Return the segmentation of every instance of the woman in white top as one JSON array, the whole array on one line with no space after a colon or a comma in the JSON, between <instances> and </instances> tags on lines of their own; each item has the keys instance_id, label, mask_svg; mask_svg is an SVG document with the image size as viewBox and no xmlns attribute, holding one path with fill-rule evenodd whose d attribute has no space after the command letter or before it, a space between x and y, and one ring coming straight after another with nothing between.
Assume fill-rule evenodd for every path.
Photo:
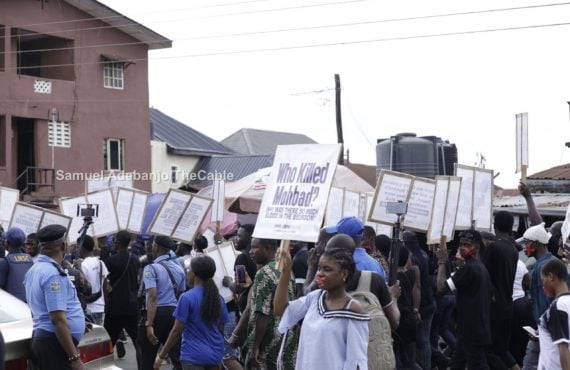
<instances>
[{"instance_id":1,"label":"woman in white top","mask_svg":"<svg viewBox=\"0 0 570 370\"><path fill-rule=\"evenodd\" d=\"M319 289L312 292L305 296L293 301L289 302L287 292L288 285L291 278L291 257L288 252L281 254L281 261L283 269L274 297L274 313L278 316L283 315L279 325L279 330L282 334L297 324L300 320L304 320L301 330L295 370L317 370L321 369L332 370L368 370L367 350L369 339L368 316L358 302L352 299L345 289L345 282L355 270L355 264L349 251L345 249L332 249L324 252L319 261L316 279Z\"/></svg>"}]
</instances>

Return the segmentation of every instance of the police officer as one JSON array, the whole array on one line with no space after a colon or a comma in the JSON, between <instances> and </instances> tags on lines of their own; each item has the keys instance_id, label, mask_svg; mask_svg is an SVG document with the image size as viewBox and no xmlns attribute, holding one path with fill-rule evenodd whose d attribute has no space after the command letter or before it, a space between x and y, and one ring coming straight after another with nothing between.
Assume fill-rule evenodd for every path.
<instances>
[{"instance_id":1,"label":"police officer","mask_svg":"<svg viewBox=\"0 0 570 370\"><path fill-rule=\"evenodd\" d=\"M61 266L65 253L65 241L66 228L59 225L48 225L38 231L37 235L41 250L38 260L30 269L25 277L26 296L33 316L33 329L31 349L39 368L43 370L73 370L86 369L81 361L77 346L85 331L85 321L83 312L74 286Z\"/></svg>"},{"instance_id":2,"label":"police officer","mask_svg":"<svg viewBox=\"0 0 570 370\"><path fill-rule=\"evenodd\" d=\"M165 236L156 236L152 246L152 253L155 258L154 262L144 267L143 274L143 279L146 295L146 309L143 313L137 337L141 354L142 370L152 370L158 350L160 344L164 344L174 323L173 313L177 305L178 297L185 290L185 273L176 259L170 259L169 254L174 244L170 238ZM181 369L180 358L180 343L172 348L170 356L174 369Z\"/></svg>"},{"instance_id":3,"label":"police officer","mask_svg":"<svg viewBox=\"0 0 570 370\"><path fill-rule=\"evenodd\" d=\"M25 288L23 283L25 274L33 266L33 260L28 254L23 252L22 249L26 236L22 230L16 227L11 227L4 234L6 249L10 253L0 260L0 287L26 303L26 295Z\"/></svg>"}]
</instances>

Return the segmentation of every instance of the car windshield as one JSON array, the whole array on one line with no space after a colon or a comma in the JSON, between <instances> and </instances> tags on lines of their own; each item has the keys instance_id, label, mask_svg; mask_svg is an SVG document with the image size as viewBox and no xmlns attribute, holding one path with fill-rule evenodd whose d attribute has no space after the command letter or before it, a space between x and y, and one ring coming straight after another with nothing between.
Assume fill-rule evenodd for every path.
<instances>
[{"instance_id":1,"label":"car windshield","mask_svg":"<svg viewBox=\"0 0 570 370\"><path fill-rule=\"evenodd\" d=\"M0 323L3 323L15 321L31 317L31 314L28 305L1 289L0 290Z\"/></svg>"}]
</instances>

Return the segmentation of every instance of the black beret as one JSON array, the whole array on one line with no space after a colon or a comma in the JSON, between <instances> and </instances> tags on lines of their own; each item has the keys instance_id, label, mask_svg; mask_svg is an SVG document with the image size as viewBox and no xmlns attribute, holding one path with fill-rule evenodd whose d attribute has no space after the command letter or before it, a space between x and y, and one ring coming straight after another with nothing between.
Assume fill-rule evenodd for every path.
<instances>
[{"instance_id":1,"label":"black beret","mask_svg":"<svg viewBox=\"0 0 570 370\"><path fill-rule=\"evenodd\" d=\"M161 235L157 235L154 239L154 243L158 246L165 249L172 249L172 248L174 244L171 238L167 236Z\"/></svg>"},{"instance_id":2,"label":"black beret","mask_svg":"<svg viewBox=\"0 0 570 370\"><path fill-rule=\"evenodd\" d=\"M48 225L40 229L37 233L37 237L40 244L45 244L56 241L62 238L62 243L67 230L64 226L55 224L51 224L53 225Z\"/></svg>"}]
</instances>

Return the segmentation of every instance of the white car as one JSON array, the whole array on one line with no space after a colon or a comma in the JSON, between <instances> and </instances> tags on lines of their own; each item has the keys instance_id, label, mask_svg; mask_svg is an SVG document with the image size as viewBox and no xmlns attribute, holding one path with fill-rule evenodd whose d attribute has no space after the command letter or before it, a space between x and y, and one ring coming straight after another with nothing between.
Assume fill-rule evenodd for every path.
<instances>
[{"instance_id":1,"label":"white car","mask_svg":"<svg viewBox=\"0 0 570 370\"><path fill-rule=\"evenodd\" d=\"M23 302L1 289L0 290L0 331L3 335L6 347L5 366L5 370L18 370L35 369L30 361L31 355L30 347L33 327L31 312L27 304ZM85 364L87 369L94 370L120 370L122 369L114 365L113 346L106 330L101 326L93 325L93 329L84 335L79 345L79 352L81 356L81 361Z\"/></svg>"}]
</instances>

